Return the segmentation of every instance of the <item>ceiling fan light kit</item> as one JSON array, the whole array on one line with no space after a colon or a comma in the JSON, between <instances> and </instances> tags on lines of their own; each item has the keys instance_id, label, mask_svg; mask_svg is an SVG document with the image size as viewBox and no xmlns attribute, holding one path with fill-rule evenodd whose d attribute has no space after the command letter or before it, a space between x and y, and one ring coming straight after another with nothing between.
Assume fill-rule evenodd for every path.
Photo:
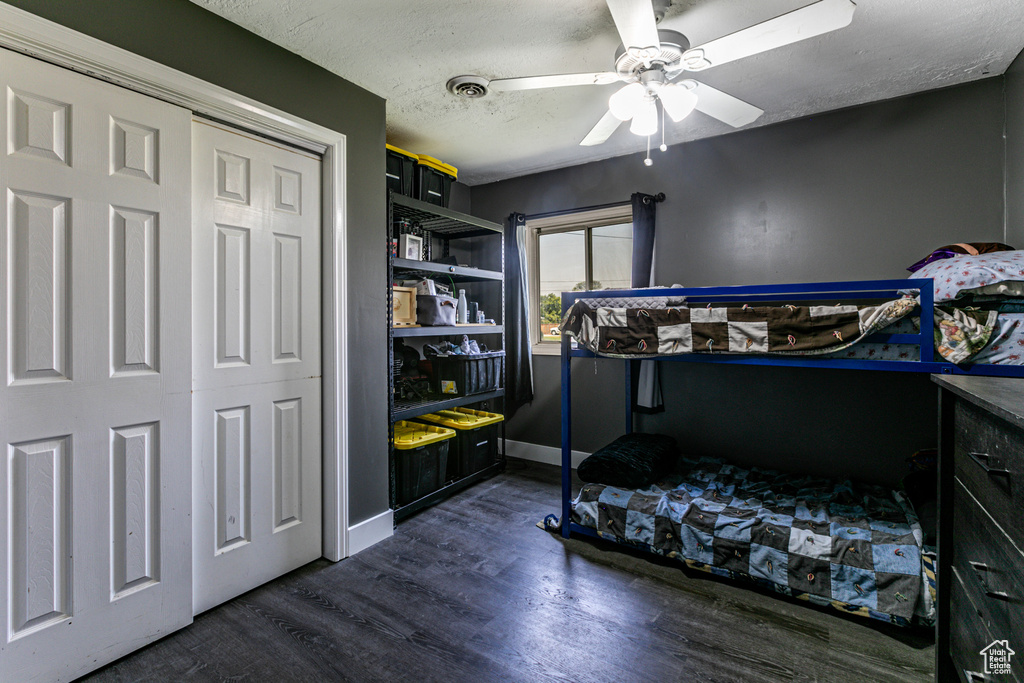
<instances>
[{"instance_id":1,"label":"ceiling fan light kit","mask_svg":"<svg viewBox=\"0 0 1024 683\"><path fill-rule=\"evenodd\" d=\"M623 121L631 120L630 132L647 138L648 154L643 163L650 165L650 136L658 131L658 101L662 112L662 151L666 149L664 141L664 113L676 124L697 110L736 128L752 123L765 112L751 104L693 79L676 80L685 72L696 72L840 29L851 23L856 6L851 0L821 0L693 48L682 33L657 28L657 23L665 14L672 0L605 0L622 42L615 55L614 72L566 74L486 80L478 76L459 76L448 81L447 89L459 97L480 98L490 91L510 91L578 85L600 85L621 82L626 84L608 98L608 111L579 144L585 146L601 144L611 136Z\"/></svg>"},{"instance_id":2,"label":"ceiling fan light kit","mask_svg":"<svg viewBox=\"0 0 1024 683\"><path fill-rule=\"evenodd\" d=\"M630 131L639 136L650 136L657 132L658 128L658 110L655 97L648 92L643 98L635 110L631 121Z\"/></svg>"},{"instance_id":3,"label":"ceiling fan light kit","mask_svg":"<svg viewBox=\"0 0 1024 683\"><path fill-rule=\"evenodd\" d=\"M640 82L633 82L621 88L611 95L609 99L609 109L614 116L621 121L626 121L632 118L646 96L646 89Z\"/></svg>"}]
</instances>

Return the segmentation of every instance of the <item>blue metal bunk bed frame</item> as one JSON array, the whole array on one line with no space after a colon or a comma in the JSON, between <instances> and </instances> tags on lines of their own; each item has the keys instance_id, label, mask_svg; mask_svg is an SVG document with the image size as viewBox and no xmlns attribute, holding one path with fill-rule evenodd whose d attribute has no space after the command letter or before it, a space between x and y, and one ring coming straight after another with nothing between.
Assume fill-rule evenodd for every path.
<instances>
[{"instance_id":1,"label":"blue metal bunk bed frame","mask_svg":"<svg viewBox=\"0 0 1024 683\"><path fill-rule=\"evenodd\" d=\"M826 368L983 376L1024 377L1024 366L992 365L971 365L961 367L949 362L935 360L933 332L934 320L934 297L933 282L931 278L837 282L685 288L667 288L566 292L562 294L562 315L579 299L604 298L686 297L687 305L709 303L795 301L801 302L889 298L899 298L901 291L916 290L920 292L920 332L916 334L875 334L864 341L871 342L918 345L920 360L877 360L826 358L807 356L769 356L699 353L662 357L639 357L635 360ZM573 533L600 538L596 531L571 522L571 358L595 358L599 356L585 349L572 349L569 337L563 334L561 341L561 393L562 487L561 532L566 539ZM634 359L625 359L626 382L625 419L626 433L633 432L633 415L631 391Z\"/></svg>"}]
</instances>

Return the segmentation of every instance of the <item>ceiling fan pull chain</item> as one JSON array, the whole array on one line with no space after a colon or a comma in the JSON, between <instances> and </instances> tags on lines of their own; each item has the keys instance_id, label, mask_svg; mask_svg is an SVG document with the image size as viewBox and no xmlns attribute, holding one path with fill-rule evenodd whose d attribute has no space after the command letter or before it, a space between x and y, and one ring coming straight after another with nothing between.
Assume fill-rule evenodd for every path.
<instances>
[{"instance_id":1,"label":"ceiling fan pull chain","mask_svg":"<svg viewBox=\"0 0 1024 683\"><path fill-rule=\"evenodd\" d=\"M651 137L649 134L647 137L647 155L643 163L647 166L650 166L654 163L650 157L650 141Z\"/></svg>"},{"instance_id":2,"label":"ceiling fan pull chain","mask_svg":"<svg viewBox=\"0 0 1024 683\"><path fill-rule=\"evenodd\" d=\"M665 111L664 104L662 104L661 109L661 131L662 137L661 144L659 149L663 152L667 151L667 146L665 142Z\"/></svg>"}]
</instances>

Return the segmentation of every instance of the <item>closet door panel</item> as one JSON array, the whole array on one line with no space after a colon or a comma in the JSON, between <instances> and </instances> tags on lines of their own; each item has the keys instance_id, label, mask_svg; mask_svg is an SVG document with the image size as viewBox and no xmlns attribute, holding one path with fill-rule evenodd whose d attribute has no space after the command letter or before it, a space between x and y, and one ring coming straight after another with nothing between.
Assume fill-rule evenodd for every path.
<instances>
[{"instance_id":1,"label":"closet door panel","mask_svg":"<svg viewBox=\"0 0 1024 683\"><path fill-rule=\"evenodd\" d=\"M321 506L320 215L320 158L197 119L193 124L194 264L194 438L195 610L201 612L321 556L322 534Z\"/></svg>"},{"instance_id":2,"label":"closet door panel","mask_svg":"<svg viewBox=\"0 0 1024 683\"><path fill-rule=\"evenodd\" d=\"M191 622L190 343L190 112L18 54L0 51L0 89L5 97L0 124L6 135L0 178L5 205L0 230L0 350L6 372L0 383L0 443L6 459L0 471L0 516L4 517L0 561L7 589L0 594L0 680L70 680Z\"/></svg>"}]
</instances>

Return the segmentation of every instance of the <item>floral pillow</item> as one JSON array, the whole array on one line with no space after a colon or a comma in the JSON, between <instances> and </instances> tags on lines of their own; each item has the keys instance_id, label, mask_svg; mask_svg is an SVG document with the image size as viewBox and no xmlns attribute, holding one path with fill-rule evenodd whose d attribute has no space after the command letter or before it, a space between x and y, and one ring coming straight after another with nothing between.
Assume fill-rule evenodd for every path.
<instances>
[{"instance_id":1,"label":"floral pillow","mask_svg":"<svg viewBox=\"0 0 1024 683\"><path fill-rule=\"evenodd\" d=\"M1017 250L975 255L965 255L936 261L920 268L911 278L932 278L934 282L934 299L936 303L951 301L966 295L988 295L997 294L1005 296L1017 297L1024 293L1024 250Z\"/></svg>"}]
</instances>

